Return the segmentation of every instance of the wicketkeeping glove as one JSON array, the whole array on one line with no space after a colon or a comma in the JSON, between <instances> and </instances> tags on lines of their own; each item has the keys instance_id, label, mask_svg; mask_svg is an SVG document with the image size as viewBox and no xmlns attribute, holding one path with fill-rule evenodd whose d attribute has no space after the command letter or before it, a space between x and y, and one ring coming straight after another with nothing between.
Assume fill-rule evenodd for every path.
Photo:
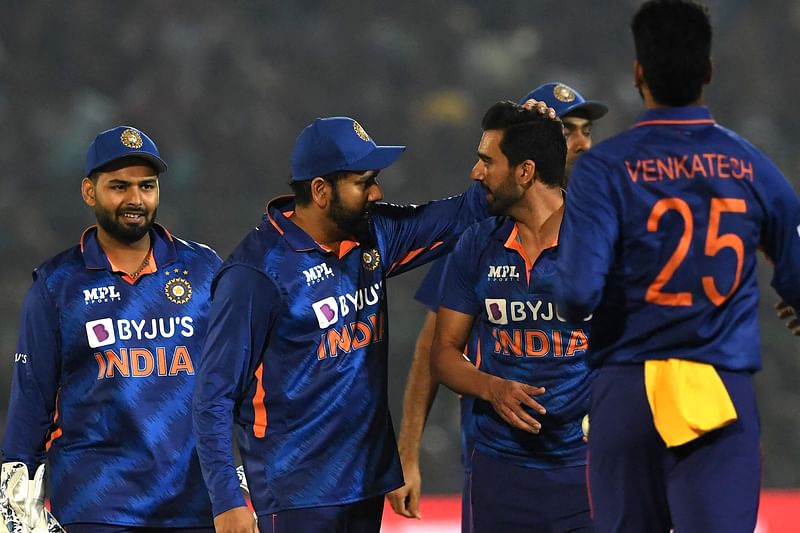
<instances>
[{"instance_id":1,"label":"wicketkeeping glove","mask_svg":"<svg viewBox=\"0 0 800 533\"><path fill-rule=\"evenodd\" d=\"M29 479L28 471L26 465L21 462L8 462L2 464L2 472L0 476L0 533L66 533L64 529L44 506L44 478L45 468L42 464L37 469L33 479Z\"/></svg>"}]
</instances>

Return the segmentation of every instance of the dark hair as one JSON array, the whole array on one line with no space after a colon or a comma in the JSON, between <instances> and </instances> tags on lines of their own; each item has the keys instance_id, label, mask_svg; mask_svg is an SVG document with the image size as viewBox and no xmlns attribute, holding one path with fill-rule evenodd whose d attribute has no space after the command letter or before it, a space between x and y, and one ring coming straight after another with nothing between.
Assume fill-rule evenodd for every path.
<instances>
[{"instance_id":1,"label":"dark hair","mask_svg":"<svg viewBox=\"0 0 800 533\"><path fill-rule=\"evenodd\" d=\"M298 206L304 206L309 204L312 200L311 185L312 180L293 180L290 176L289 185L295 197L295 204ZM337 171L322 177L325 180L331 184L335 189L338 182L352 171Z\"/></svg>"},{"instance_id":2,"label":"dark hair","mask_svg":"<svg viewBox=\"0 0 800 533\"><path fill-rule=\"evenodd\" d=\"M701 97L703 85L708 82L710 73L712 30L709 14L706 7L688 0L653 0L644 3L633 18L631 25L635 43L637 60L642 65L644 77L654 99L660 104L671 106L686 106Z\"/></svg>"},{"instance_id":3,"label":"dark hair","mask_svg":"<svg viewBox=\"0 0 800 533\"><path fill-rule=\"evenodd\" d=\"M493 105L485 114L482 121L482 130L503 130L503 137L500 143L500 149L508 160L511 167L516 166L526 160L534 161L538 177L546 186L563 186L566 157L566 145L561 121L557 119L550 119L535 111L530 111L511 101L501 101Z\"/></svg>"}]
</instances>

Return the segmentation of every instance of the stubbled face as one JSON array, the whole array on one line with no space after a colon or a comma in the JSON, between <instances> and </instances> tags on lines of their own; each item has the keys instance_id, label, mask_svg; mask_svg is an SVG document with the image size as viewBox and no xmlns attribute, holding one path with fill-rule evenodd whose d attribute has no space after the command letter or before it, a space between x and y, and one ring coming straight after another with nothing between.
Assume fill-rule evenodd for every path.
<instances>
[{"instance_id":1,"label":"stubbled face","mask_svg":"<svg viewBox=\"0 0 800 533\"><path fill-rule=\"evenodd\" d=\"M567 150L565 173L565 178L568 179L574 165L581 154L591 148L592 144L592 121L582 118L565 116L561 118L564 128L564 134L566 142Z\"/></svg>"},{"instance_id":2,"label":"stubbled face","mask_svg":"<svg viewBox=\"0 0 800 533\"><path fill-rule=\"evenodd\" d=\"M84 179L82 189L84 200L94 211L99 227L117 241L129 244L136 242L146 236L155 220L159 201L159 189L158 176L154 168L145 164L137 164L106 172L99 173L95 184L88 178Z\"/></svg>"},{"instance_id":3,"label":"stubbled face","mask_svg":"<svg viewBox=\"0 0 800 533\"><path fill-rule=\"evenodd\" d=\"M473 169L471 175L472 179L481 183L485 191L489 212L493 215L502 215L507 214L509 210L523 195L524 191L519 187L514 179L514 171L505 155L501 151L500 146L503 136L503 130L485 130L478 147L478 160Z\"/></svg>"},{"instance_id":4,"label":"stubbled face","mask_svg":"<svg viewBox=\"0 0 800 533\"><path fill-rule=\"evenodd\" d=\"M330 210L330 218L340 230L349 235L352 235L363 241L367 234L370 213L376 202L382 200L383 194L381 189L377 182L378 171L368 171L360 172L356 171L349 174L337 181L333 187L333 195Z\"/></svg>"}]
</instances>

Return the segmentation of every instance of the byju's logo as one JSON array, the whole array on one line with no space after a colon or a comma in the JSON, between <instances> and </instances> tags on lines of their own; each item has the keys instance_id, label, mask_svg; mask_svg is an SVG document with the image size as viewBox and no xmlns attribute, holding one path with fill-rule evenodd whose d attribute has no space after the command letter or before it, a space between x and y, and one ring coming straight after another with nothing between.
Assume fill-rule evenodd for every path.
<instances>
[{"instance_id":1,"label":"byju's logo","mask_svg":"<svg viewBox=\"0 0 800 533\"><path fill-rule=\"evenodd\" d=\"M114 285L97 287L89 289L84 289L83 291L85 303L86 305L98 303L104 303L110 301L119 301L121 298Z\"/></svg>"},{"instance_id":2,"label":"byju's logo","mask_svg":"<svg viewBox=\"0 0 800 533\"><path fill-rule=\"evenodd\" d=\"M312 304L312 308L314 309L320 328L324 329L338 321L338 306L335 297L329 297Z\"/></svg>"},{"instance_id":3,"label":"byju's logo","mask_svg":"<svg viewBox=\"0 0 800 533\"><path fill-rule=\"evenodd\" d=\"M519 273L516 265L498 265L500 266L490 265L488 273L488 281L507 281L519 279Z\"/></svg>"},{"instance_id":4,"label":"byju's logo","mask_svg":"<svg viewBox=\"0 0 800 533\"><path fill-rule=\"evenodd\" d=\"M504 325L508 324L508 320L506 306L506 299L493 299L487 298L485 301L485 305L487 316L490 322L495 324Z\"/></svg>"},{"instance_id":5,"label":"byju's logo","mask_svg":"<svg viewBox=\"0 0 800 533\"><path fill-rule=\"evenodd\" d=\"M312 285L318 283L323 280L335 276L334 271L323 262L308 269L303 271L307 285Z\"/></svg>"},{"instance_id":6,"label":"byju's logo","mask_svg":"<svg viewBox=\"0 0 800 533\"><path fill-rule=\"evenodd\" d=\"M90 348L95 348L112 344L116 341L113 322L111 318L106 318L88 322L85 325L88 340Z\"/></svg>"}]
</instances>

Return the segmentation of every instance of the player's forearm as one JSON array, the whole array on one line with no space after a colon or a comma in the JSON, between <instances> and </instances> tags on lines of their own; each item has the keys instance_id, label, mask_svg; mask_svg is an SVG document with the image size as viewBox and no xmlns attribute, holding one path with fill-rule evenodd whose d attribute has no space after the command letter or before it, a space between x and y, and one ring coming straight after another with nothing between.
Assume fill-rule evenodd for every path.
<instances>
[{"instance_id":1,"label":"player's forearm","mask_svg":"<svg viewBox=\"0 0 800 533\"><path fill-rule=\"evenodd\" d=\"M404 464L411 462L417 463L424 427L438 388L438 383L433 380L430 370L430 353L433 336L436 315L429 311L417 340L415 352L405 388L403 406L403 415L398 444L399 451Z\"/></svg>"},{"instance_id":2,"label":"player's forearm","mask_svg":"<svg viewBox=\"0 0 800 533\"><path fill-rule=\"evenodd\" d=\"M431 369L434 379L459 394L472 396L487 400L489 396L489 387L492 376L480 371L472 364L464 358L461 350L452 346L440 347L434 346L431 358Z\"/></svg>"}]
</instances>

